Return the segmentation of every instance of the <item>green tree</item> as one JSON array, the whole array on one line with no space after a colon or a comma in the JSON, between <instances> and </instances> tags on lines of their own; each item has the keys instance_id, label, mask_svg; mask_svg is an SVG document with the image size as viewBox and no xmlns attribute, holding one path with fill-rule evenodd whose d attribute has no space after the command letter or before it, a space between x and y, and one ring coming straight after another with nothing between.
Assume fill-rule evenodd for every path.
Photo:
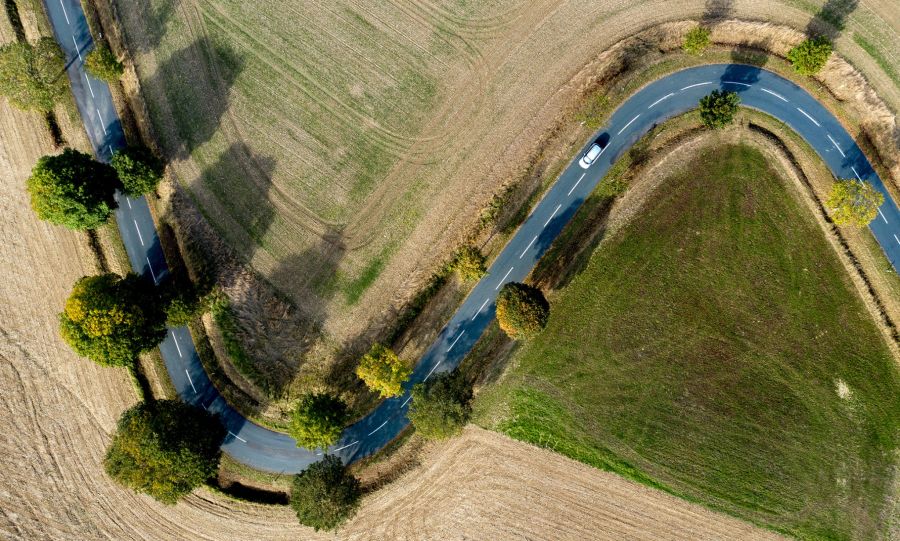
<instances>
[{"instance_id":1,"label":"green tree","mask_svg":"<svg viewBox=\"0 0 900 541\"><path fill-rule=\"evenodd\" d=\"M453 261L452 266L462 280L469 281L475 281L481 278L486 272L486 258L477 247L470 245L465 245L457 253Z\"/></svg>"},{"instance_id":2,"label":"green tree","mask_svg":"<svg viewBox=\"0 0 900 541\"><path fill-rule=\"evenodd\" d=\"M710 44L710 30L701 26L698 26L689 31L686 35L683 44L683 50L689 54L698 55L702 53Z\"/></svg>"},{"instance_id":3,"label":"green tree","mask_svg":"<svg viewBox=\"0 0 900 541\"><path fill-rule=\"evenodd\" d=\"M460 432L470 416L472 392L471 387L458 371L439 374L425 383L416 384L411 391L412 398L407 417L420 435L429 439L442 439L456 435Z\"/></svg>"},{"instance_id":4,"label":"green tree","mask_svg":"<svg viewBox=\"0 0 900 541\"><path fill-rule=\"evenodd\" d=\"M0 47L0 95L7 97L12 105L20 109L45 113L50 111L59 100L65 96L68 88L63 53L55 41L47 37L41 38L35 46L25 42L13 42Z\"/></svg>"},{"instance_id":5,"label":"green tree","mask_svg":"<svg viewBox=\"0 0 900 541\"><path fill-rule=\"evenodd\" d=\"M830 193L825 203L831 211L833 221L839 225L851 225L863 227L869 224L877 216L878 208L884 203L884 196L869 183L850 179L838 179L833 185Z\"/></svg>"},{"instance_id":6,"label":"green tree","mask_svg":"<svg viewBox=\"0 0 900 541\"><path fill-rule=\"evenodd\" d=\"M131 146L114 152L110 164L115 170L127 194L131 196L138 196L153 192L162 179L164 168L164 163L147 148L142 146Z\"/></svg>"},{"instance_id":7,"label":"green tree","mask_svg":"<svg viewBox=\"0 0 900 541\"><path fill-rule=\"evenodd\" d=\"M710 94L700 99L699 107L702 121L707 127L714 128L722 128L732 122L739 106L740 99L736 92L715 90Z\"/></svg>"},{"instance_id":8,"label":"green tree","mask_svg":"<svg viewBox=\"0 0 900 541\"><path fill-rule=\"evenodd\" d=\"M534 337L545 327L549 317L549 305L540 289L520 283L511 282L504 285L496 300L496 313L499 326L509 336L514 339L526 339Z\"/></svg>"},{"instance_id":9,"label":"green tree","mask_svg":"<svg viewBox=\"0 0 900 541\"><path fill-rule=\"evenodd\" d=\"M353 515L358 507L361 494L360 481L347 472L340 459L331 455L326 455L324 459L311 465L306 470L294 476L290 502L298 517L300 523L313 528L317 531L321 529L330 530L335 529Z\"/></svg>"},{"instance_id":10,"label":"green tree","mask_svg":"<svg viewBox=\"0 0 900 541\"><path fill-rule=\"evenodd\" d=\"M195 285L185 276L179 276L173 278L164 284L162 288L162 299L166 316L166 325L173 327L187 325L207 309L207 301L203 298Z\"/></svg>"},{"instance_id":11,"label":"green tree","mask_svg":"<svg viewBox=\"0 0 900 541\"><path fill-rule=\"evenodd\" d=\"M114 170L107 165L96 161L89 155L67 148L59 155L44 156L38 160L27 182L32 207L41 219L73 229L93 229L105 223L116 206L114 195L119 183Z\"/></svg>"},{"instance_id":12,"label":"green tree","mask_svg":"<svg viewBox=\"0 0 900 541\"><path fill-rule=\"evenodd\" d=\"M141 403L124 412L118 422L117 430L107 451L104 461L105 472L119 483L136 491L145 493L166 504L172 504L198 486L217 474L220 455L220 446L227 432L218 418L205 410L176 400L161 400Z\"/></svg>"},{"instance_id":13,"label":"green tree","mask_svg":"<svg viewBox=\"0 0 900 541\"><path fill-rule=\"evenodd\" d=\"M398 395L402 393L402 385L409 377L412 371L397 355L394 351L376 342L371 348L369 352L363 356L356 370L358 377L363 380L370 389L377 392L384 398Z\"/></svg>"},{"instance_id":14,"label":"green tree","mask_svg":"<svg viewBox=\"0 0 900 541\"><path fill-rule=\"evenodd\" d=\"M823 36L819 36L805 40L798 45L792 48L788 53L787 57L797 72L803 75L812 75L819 72L825 65L833 50L832 44L828 38Z\"/></svg>"},{"instance_id":15,"label":"green tree","mask_svg":"<svg viewBox=\"0 0 900 541\"><path fill-rule=\"evenodd\" d=\"M112 273L95 276L86 276L76 282L60 316L60 331L63 338L76 352L102 365L115 366L130 366L140 353L151 349L160 343L166 335L165 314L151 284L132 273L123 278Z\"/></svg>"},{"instance_id":16,"label":"green tree","mask_svg":"<svg viewBox=\"0 0 900 541\"><path fill-rule=\"evenodd\" d=\"M296 441L298 447L315 448L325 448L336 442L349 418L349 412L345 403L337 398L325 393L307 393L300 398L292 417L289 429L289 433Z\"/></svg>"},{"instance_id":17,"label":"green tree","mask_svg":"<svg viewBox=\"0 0 900 541\"><path fill-rule=\"evenodd\" d=\"M95 48L88 53L85 59L84 65L87 71L96 78L112 83L118 80L124 72L124 68L106 43L97 42Z\"/></svg>"}]
</instances>

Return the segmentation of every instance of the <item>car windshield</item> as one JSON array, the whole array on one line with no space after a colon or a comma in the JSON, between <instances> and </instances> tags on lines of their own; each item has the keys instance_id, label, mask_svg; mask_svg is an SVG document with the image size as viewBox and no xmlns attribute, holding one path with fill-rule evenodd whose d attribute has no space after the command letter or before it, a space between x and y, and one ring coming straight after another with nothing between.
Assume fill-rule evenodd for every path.
<instances>
[{"instance_id":1,"label":"car windshield","mask_svg":"<svg viewBox=\"0 0 900 541\"><path fill-rule=\"evenodd\" d=\"M599 146L595 144L589 150L586 157L590 160L594 160L599 155L601 150Z\"/></svg>"}]
</instances>

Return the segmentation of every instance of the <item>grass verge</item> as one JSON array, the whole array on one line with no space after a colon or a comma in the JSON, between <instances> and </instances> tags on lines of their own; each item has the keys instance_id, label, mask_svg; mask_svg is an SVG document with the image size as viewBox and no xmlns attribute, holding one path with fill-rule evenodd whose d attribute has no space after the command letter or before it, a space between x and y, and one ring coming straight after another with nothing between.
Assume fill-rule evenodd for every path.
<instances>
[{"instance_id":1,"label":"grass verge","mask_svg":"<svg viewBox=\"0 0 900 541\"><path fill-rule=\"evenodd\" d=\"M900 436L900 378L893 358L816 223L758 151L746 146L725 146L705 151L657 192L637 220L595 251L586 269L555 297L549 326L541 336L517 350L504 381L479 395L476 411L479 423L518 438L800 538L869 539L884 534L882 520Z\"/></svg>"}]
</instances>

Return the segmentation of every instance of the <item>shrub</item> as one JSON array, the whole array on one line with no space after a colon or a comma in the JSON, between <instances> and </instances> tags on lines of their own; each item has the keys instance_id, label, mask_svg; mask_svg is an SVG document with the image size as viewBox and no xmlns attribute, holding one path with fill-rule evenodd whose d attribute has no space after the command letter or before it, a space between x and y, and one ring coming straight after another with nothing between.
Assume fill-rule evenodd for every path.
<instances>
[{"instance_id":1,"label":"shrub","mask_svg":"<svg viewBox=\"0 0 900 541\"><path fill-rule=\"evenodd\" d=\"M77 281L60 316L60 329L63 339L78 353L102 365L115 366L130 366L140 353L151 349L160 343L165 336L165 314L151 285L134 274L129 274L124 278L112 273L85 277Z\"/></svg>"},{"instance_id":2,"label":"shrub","mask_svg":"<svg viewBox=\"0 0 900 541\"><path fill-rule=\"evenodd\" d=\"M324 459L311 465L304 471L295 476L292 487L290 504L296 512L300 523L312 527L317 531L321 529L328 530L335 529L353 515L358 507L361 493L359 480L347 472L340 459L328 454Z\"/></svg>"},{"instance_id":3,"label":"shrub","mask_svg":"<svg viewBox=\"0 0 900 541\"><path fill-rule=\"evenodd\" d=\"M527 339L535 336L545 327L549 316L549 306L543 294L539 289L518 282L511 282L504 285L496 300L496 313L499 326L509 336L514 339Z\"/></svg>"},{"instance_id":4,"label":"shrub","mask_svg":"<svg viewBox=\"0 0 900 541\"><path fill-rule=\"evenodd\" d=\"M471 412L470 402L472 397L471 388L459 372L452 372L439 374L425 383L416 384L413 388L411 404L407 416L418 433L427 439L443 439L458 434L467 421Z\"/></svg>"},{"instance_id":5,"label":"shrub","mask_svg":"<svg viewBox=\"0 0 900 541\"><path fill-rule=\"evenodd\" d=\"M325 448L336 442L349 418L349 414L346 404L339 399L324 393L308 393L301 397L292 416L289 433L296 441L298 447L315 448Z\"/></svg>"},{"instance_id":6,"label":"shrub","mask_svg":"<svg viewBox=\"0 0 900 541\"><path fill-rule=\"evenodd\" d=\"M60 155L44 156L39 159L27 181L27 189L29 193L32 207L41 219L73 229L93 229L105 223L116 206L114 194L119 184L113 169L107 165L96 161L89 155L67 148Z\"/></svg>"},{"instance_id":7,"label":"shrub","mask_svg":"<svg viewBox=\"0 0 900 541\"><path fill-rule=\"evenodd\" d=\"M700 99L699 107L702 121L707 127L714 128L720 128L724 127L732 122L737 111L740 100L736 92L715 90L710 94Z\"/></svg>"},{"instance_id":8,"label":"shrub","mask_svg":"<svg viewBox=\"0 0 900 541\"><path fill-rule=\"evenodd\" d=\"M461 279L467 281L477 281L486 273L486 258L477 247L470 245L466 245L459 250L456 255L452 264L453 269L456 271Z\"/></svg>"},{"instance_id":9,"label":"shrub","mask_svg":"<svg viewBox=\"0 0 900 541\"><path fill-rule=\"evenodd\" d=\"M41 38L35 46L25 42L14 42L0 47L0 95L7 97L12 105L20 109L46 113L51 111L54 106L66 93L68 89L65 68L64 56L60 48L52 38Z\"/></svg>"},{"instance_id":10,"label":"shrub","mask_svg":"<svg viewBox=\"0 0 900 541\"><path fill-rule=\"evenodd\" d=\"M398 395L402 393L402 385L409 377L412 371L391 349L377 343L372 346L370 350L361 360L356 370L358 377L362 379L371 390L378 392L384 398Z\"/></svg>"},{"instance_id":11,"label":"shrub","mask_svg":"<svg viewBox=\"0 0 900 541\"><path fill-rule=\"evenodd\" d=\"M110 162L123 186L126 193L131 196L138 196L153 192L161 181L164 170L164 163L145 147L139 146L132 146L116 151L113 155Z\"/></svg>"},{"instance_id":12,"label":"shrub","mask_svg":"<svg viewBox=\"0 0 900 541\"><path fill-rule=\"evenodd\" d=\"M87 71L96 78L112 83L116 81L120 78L124 71L123 65L117 59L107 44L98 42L92 51L89 52L85 59L84 65Z\"/></svg>"},{"instance_id":13,"label":"shrub","mask_svg":"<svg viewBox=\"0 0 900 541\"><path fill-rule=\"evenodd\" d=\"M686 34L683 44L683 50L689 54L698 55L702 53L710 44L710 30L703 27L695 27Z\"/></svg>"},{"instance_id":14,"label":"shrub","mask_svg":"<svg viewBox=\"0 0 900 541\"><path fill-rule=\"evenodd\" d=\"M198 486L217 474L221 444L227 432L217 417L200 408L173 399L141 403L124 412L118 422L117 430L107 451L104 463L106 473L122 485L147 494L166 504L172 504Z\"/></svg>"},{"instance_id":15,"label":"shrub","mask_svg":"<svg viewBox=\"0 0 900 541\"><path fill-rule=\"evenodd\" d=\"M807 39L789 51L787 57L797 72L804 75L812 75L819 72L825 64L833 51L833 47L829 39L823 36Z\"/></svg>"},{"instance_id":16,"label":"shrub","mask_svg":"<svg viewBox=\"0 0 900 541\"><path fill-rule=\"evenodd\" d=\"M830 193L825 203L831 211L833 221L839 225L851 225L863 227L869 224L877 215L878 209L884 201L884 196L869 183L850 179L838 179L833 185Z\"/></svg>"}]
</instances>

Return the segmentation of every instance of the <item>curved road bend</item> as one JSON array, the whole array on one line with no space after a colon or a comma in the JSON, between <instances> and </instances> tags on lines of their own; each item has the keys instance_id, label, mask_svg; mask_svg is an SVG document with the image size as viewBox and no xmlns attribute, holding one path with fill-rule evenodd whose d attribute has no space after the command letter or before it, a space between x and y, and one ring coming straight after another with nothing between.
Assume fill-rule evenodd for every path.
<instances>
[{"instance_id":1,"label":"curved road bend","mask_svg":"<svg viewBox=\"0 0 900 541\"><path fill-rule=\"evenodd\" d=\"M817 151L836 177L866 179L885 195L885 201L870 228L894 267L900 257L900 211L853 139L827 110L799 86L771 72L744 65L709 65L682 70L649 84L623 103L594 137L609 140L599 159L586 171L572 161L490 267L488 274L479 282L418 363L402 396L387 400L359 422L347 428L337 444L326 450L350 463L378 451L405 428L410 386L456 367L479 338L494 316L494 299L503 283L523 280L617 158L653 126L695 107L701 97L718 88L738 91L743 105L768 113L794 129ZM248 421L226 403L205 374L186 327L172 328L160 348L173 384L182 399L220 414L229 432L221 448L238 461L262 470L294 474L321 458L322 451L297 448L292 438ZM108 160L112 152L124 145L124 136L106 84L85 74L82 57L93 45L79 0L44 0L54 31L67 57L67 72L88 134L99 159ZM158 282L168 271L145 199L120 196L116 217L134 270Z\"/></svg>"}]
</instances>

